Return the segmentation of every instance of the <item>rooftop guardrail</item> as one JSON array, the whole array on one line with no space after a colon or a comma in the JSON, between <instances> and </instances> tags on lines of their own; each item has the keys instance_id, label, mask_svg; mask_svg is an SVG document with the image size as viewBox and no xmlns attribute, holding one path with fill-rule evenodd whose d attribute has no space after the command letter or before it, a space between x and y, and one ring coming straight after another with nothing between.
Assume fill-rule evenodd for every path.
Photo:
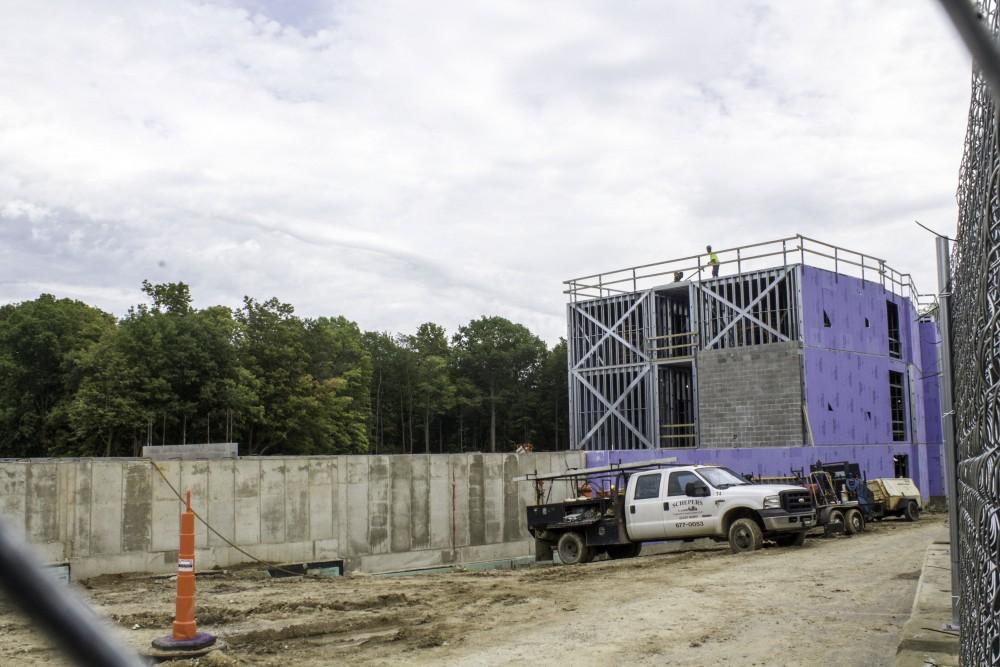
<instances>
[{"instance_id":1,"label":"rooftop guardrail","mask_svg":"<svg viewBox=\"0 0 1000 667\"><path fill-rule=\"evenodd\" d=\"M894 293L908 298L922 312L937 306L936 295L919 293L910 274L897 271L883 259L800 235L713 251L718 256L720 272L735 273L800 264L814 266L877 283ZM711 279L712 268L707 253L694 255L574 278L566 281L564 293L569 295L572 302L634 292L661 286L673 281Z\"/></svg>"}]
</instances>

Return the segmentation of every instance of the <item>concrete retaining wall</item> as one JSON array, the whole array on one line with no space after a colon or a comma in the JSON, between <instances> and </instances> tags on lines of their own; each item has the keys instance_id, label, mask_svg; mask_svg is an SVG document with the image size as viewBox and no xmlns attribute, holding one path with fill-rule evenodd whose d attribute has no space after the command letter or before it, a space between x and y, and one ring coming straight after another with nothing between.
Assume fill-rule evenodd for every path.
<instances>
[{"instance_id":1,"label":"concrete retaining wall","mask_svg":"<svg viewBox=\"0 0 1000 667\"><path fill-rule=\"evenodd\" d=\"M345 559L347 569L374 572L528 555L534 547L525 526L525 506L534 500L532 484L512 482L513 476L529 471L549 472L584 466L584 452L525 454L465 454L404 456L256 457L236 459L156 462L168 481L179 491L191 490L193 508L221 534L256 557L277 563ZM0 462L0 516L23 532L47 562L70 562L73 579L123 572L170 572L176 569L180 503L168 485L147 459L37 459ZM250 560L196 521L197 568L227 567Z\"/></svg>"}]
</instances>

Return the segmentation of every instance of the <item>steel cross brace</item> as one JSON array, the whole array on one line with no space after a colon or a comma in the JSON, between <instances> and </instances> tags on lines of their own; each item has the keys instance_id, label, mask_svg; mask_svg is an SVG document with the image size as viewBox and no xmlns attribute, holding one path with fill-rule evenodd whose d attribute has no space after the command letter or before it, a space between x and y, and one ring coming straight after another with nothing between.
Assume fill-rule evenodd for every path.
<instances>
[{"instance_id":1,"label":"steel cross brace","mask_svg":"<svg viewBox=\"0 0 1000 667\"><path fill-rule=\"evenodd\" d=\"M727 307L736 312L737 316L722 329L712 340L705 344L705 349L709 349L731 329L743 319L748 319L756 323L783 341L789 341L788 337L780 333L750 313L750 310L774 290L783 279L795 268L787 267L768 284L766 288L751 301L746 307L742 308L722 297L713 291L698 284L699 290L709 295Z\"/></svg>"},{"instance_id":2,"label":"steel cross brace","mask_svg":"<svg viewBox=\"0 0 1000 667\"><path fill-rule=\"evenodd\" d=\"M581 309L577 305L573 305L573 310L586 318L606 332L604 334L579 361L575 364L574 369L579 369L582 365L599 347L609 336L613 336L624 345L630 349L644 361L648 361L648 357L635 347L619 335L615 331L648 296L650 292L645 292L638 298L614 324L609 327Z\"/></svg>"},{"instance_id":3,"label":"steel cross brace","mask_svg":"<svg viewBox=\"0 0 1000 667\"><path fill-rule=\"evenodd\" d=\"M618 397L613 404L608 401L599 390L590 383L579 373L574 371L573 375L580 382L606 407L607 411L580 441L579 445L582 449L584 445L607 419L613 416L623 424L645 444L647 448L652 448L652 443L640 432L616 409L627 398L629 394L649 373L651 367L646 366Z\"/></svg>"}]
</instances>

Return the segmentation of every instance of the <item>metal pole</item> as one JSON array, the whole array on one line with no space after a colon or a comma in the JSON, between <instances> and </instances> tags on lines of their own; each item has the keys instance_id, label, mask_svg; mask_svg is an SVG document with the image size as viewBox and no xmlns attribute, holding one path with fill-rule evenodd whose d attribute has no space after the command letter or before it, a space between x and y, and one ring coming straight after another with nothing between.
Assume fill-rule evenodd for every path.
<instances>
[{"instance_id":1,"label":"metal pole","mask_svg":"<svg viewBox=\"0 0 1000 667\"><path fill-rule=\"evenodd\" d=\"M92 610L41 566L31 548L15 533L7 522L0 518L0 586L7 595L65 655L78 665L100 665L110 667L138 667L144 664L136 653L118 643Z\"/></svg>"},{"instance_id":2,"label":"metal pole","mask_svg":"<svg viewBox=\"0 0 1000 667\"><path fill-rule=\"evenodd\" d=\"M961 588L959 564L958 489L955 440L955 418L952 389L953 385L950 323L950 307L951 285L949 243L946 237L937 236L936 244L939 296L939 310L938 325L941 338L940 351L942 428L944 445L946 488L948 510L950 541L952 621L948 628L959 629L959 607Z\"/></svg>"}]
</instances>

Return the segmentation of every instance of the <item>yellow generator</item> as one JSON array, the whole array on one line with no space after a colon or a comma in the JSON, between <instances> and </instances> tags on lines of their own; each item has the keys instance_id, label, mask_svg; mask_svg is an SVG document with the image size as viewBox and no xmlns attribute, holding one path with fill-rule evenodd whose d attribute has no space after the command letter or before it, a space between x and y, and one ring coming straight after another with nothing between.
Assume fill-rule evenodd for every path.
<instances>
[{"instance_id":1,"label":"yellow generator","mask_svg":"<svg viewBox=\"0 0 1000 667\"><path fill-rule=\"evenodd\" d=\"M901 516L910 521L918 521L922 507L921 495L919 490L912 480L908 478L881 478L867 481L867 486L871 494L876 507L881 509L882 516Z\"/></svg>"}]
</instances>

